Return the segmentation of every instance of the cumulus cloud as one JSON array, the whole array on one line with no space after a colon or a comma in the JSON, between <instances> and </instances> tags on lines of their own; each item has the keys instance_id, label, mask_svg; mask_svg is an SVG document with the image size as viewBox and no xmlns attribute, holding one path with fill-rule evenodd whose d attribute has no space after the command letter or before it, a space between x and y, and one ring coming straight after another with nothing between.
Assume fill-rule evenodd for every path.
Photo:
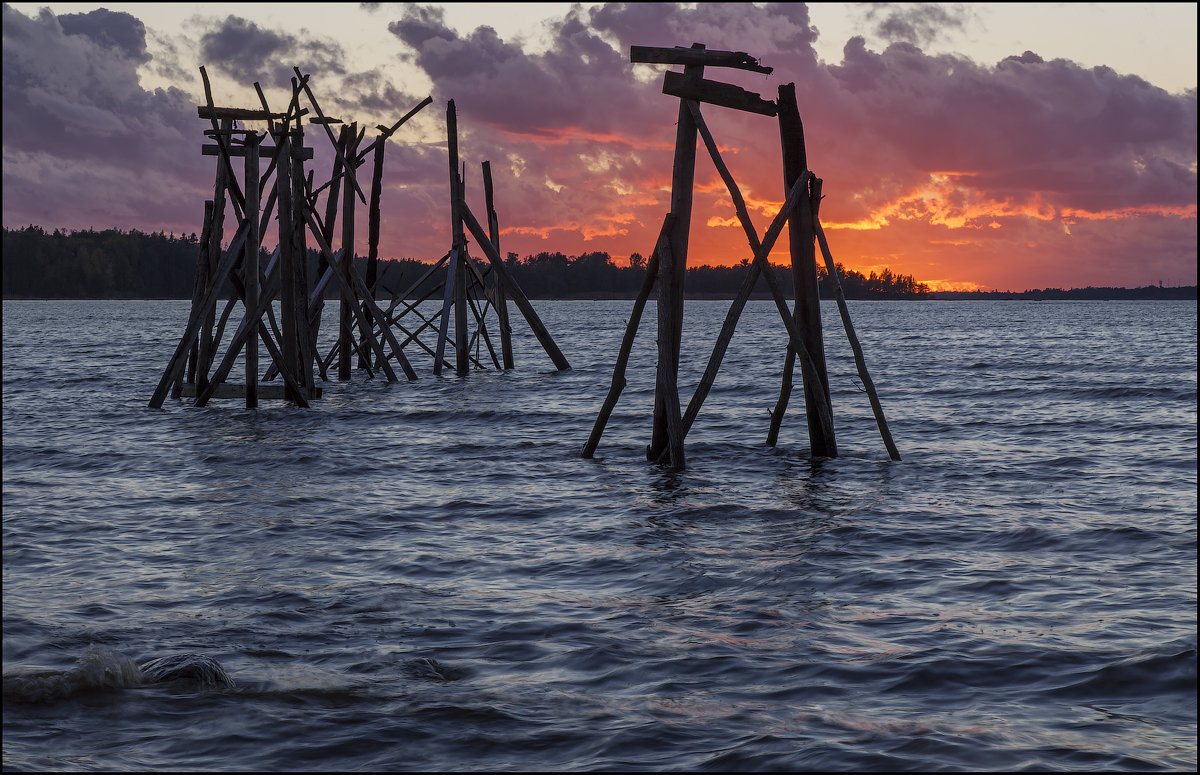
<instances>
[{"instance_id":1,"label":"cumulus cloud","mask_svg":"<svg viewBox=\"0 0 1200 775\"><path fill-rule=\"evenodd\" d=\"M248 84L259 83L289 90L294 66L300 66L304 73L317 72L325 77L341 75L346 72L342 63L347 58L344 49L332 39L284 34L262 28L253 22L237 16L229 15L204 32L199 40L202 59L240 82Z\"/></svg>"},{"instance_id":2,"label":"cumulus cloud","mask_svg":"<svg viewBox=\"0 0 1200 775\"><path fill-rule=\"evenodd\" d=\"M58 17L64 34L85 36L99 45L119 51L124 58L143 64L151 58L146 49L146 32L143 23L128 13L111 11L102 8L85 14L68 14Z\"/></svg>"},{"instance_id":3,"label":"cumulus cloud","mask_svg":"<svg viewBox=\"0 0 1200 775\"><path fill-rule=\"evenodd\" d=\"M949 30L965 30L974 15L968 6L962 5L907 4L873 3L866 7L864 13L865 21L872 24L875 35L888 42L903 42L915 45L928 45L938 39Z\"/></svg>"},{"instance_id":4,"label":"cumulus cloud","mask_svg":"<svg viewBox=\"0 0 1200 775\"><path fill-rule=\"evenodd\" d=\"M174 203L178 212L195 203L196 184L207 164L178 150L201 141L193 100L177 89L147 91L140 87L136 68L147 60L144 25L132 16L103 10L57 17L46 8L32 19L5 5L3 9L3 88L4 222L45 223L49 225L133 225L145 212L163 213L163 201ZM74 208L78 198L88 203Z\"/></svg>"}]
</instances>

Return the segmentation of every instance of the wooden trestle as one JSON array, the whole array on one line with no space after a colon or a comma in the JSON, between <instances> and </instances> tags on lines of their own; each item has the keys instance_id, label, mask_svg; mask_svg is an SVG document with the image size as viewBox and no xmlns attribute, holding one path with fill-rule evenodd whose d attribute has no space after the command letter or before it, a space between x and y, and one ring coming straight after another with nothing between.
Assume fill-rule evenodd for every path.
<instances>
[{"instance_id":1,"label":"wooden trestle","mask_svg":"<svg viewBox=\"0 0 1200 775\"><path fill-rule=\"evenodd\" d=\"M666 215L620 347L610 387L581 456L592 457L625 383L625 370L646 300L657 283L658 356L651 442L646 449L647 458L681 470L686 464L683 442L713 384L743 308L760 276L765 278L789 338L780 395L772 414L767 443L774 446L792 387L792 372L798 356L802 374L812 456L837 457L837 450L821 329L814 242L818 238L828 273L834 285L843 323L855 355L856 365L890 458L900 459L869 376L818 216L822 182L809 171L794 84L780 85L778 101L768 101L737 86L704 79L704 66L730 67L767 74L773 71L743 52L712 51L697 43L690 48L631 47L630 62L683 65L685 71L665 73L663 93L680 98L672 184L671 211ZM678 381L684 290L698 134L730 194L753 256L745 278L728 311L705 370L685 411L680 407ZM720 153L699 108L702 102L778 118L784 161L785 202L761 239L752 223L743 198ZM791 312L767 259L785 224L789 225L795 307Z\"/></svg>"}]
</instances>

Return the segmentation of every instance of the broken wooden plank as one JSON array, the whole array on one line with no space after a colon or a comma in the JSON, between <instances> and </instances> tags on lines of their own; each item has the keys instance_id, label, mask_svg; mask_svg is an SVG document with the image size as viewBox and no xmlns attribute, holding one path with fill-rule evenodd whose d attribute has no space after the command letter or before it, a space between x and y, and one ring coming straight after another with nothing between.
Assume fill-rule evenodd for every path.
<instances>
[{"instance_id":1,"label":"broken wooden plank","mask_svg":"<svg viewBox=\"0 0 1200 775\"><path fill-rule=\"evenodd\" d=\"M229 107L220 107L208 105L202 105L197 107L199 118L216 120L227 119L246 121L259 121L282 120L286 118L288 114L273 113L265 110ZM308 113L308 109L300 109L298 115L302 116Z\"/></svg>"},{"instance_id":2,"label":"broken wooden plank","mask_svg":"<svg viewBox=\"0 0 1200 775\"><path fill-rule=\"evenodd\" d=\"M744 52L738 52L676 47L672 48L640 46L630 46L630 62L635 63L644 63L713 66L728 67L766 74L772 74L773 68L761 65L757 59Z\"/></svg>"},{"instance_id":3,"label":"broken wooden plank","mask_svg":"<svg viewBox=\"0 0 1200 775\"><path fill-rule=\"evenodd\" d=\"M292 151L292 159L310 160L314 158L314 149L307 147L294 147ZM221 156L220 145L201 145L202 156ZM245 146L232 146L226 151L230 157L244 157L246 153ZM275 145L260 145L260 153L273 156L278 152Z\"/></svg>"},{"instance_id":4,"label":"broken wooden plank","mask_svg":"<svg viewBox=\"0 0 1200 775\"><path fill-rule=\"evenodd\" d=\"M766 100L756 93L749 92L735 85L699 78L692 78L680 73L670 71L664 74L663 93L684 99L689 99L753 113L774 117L777 113L776 103Z\"/></svg>"}]
</instances>

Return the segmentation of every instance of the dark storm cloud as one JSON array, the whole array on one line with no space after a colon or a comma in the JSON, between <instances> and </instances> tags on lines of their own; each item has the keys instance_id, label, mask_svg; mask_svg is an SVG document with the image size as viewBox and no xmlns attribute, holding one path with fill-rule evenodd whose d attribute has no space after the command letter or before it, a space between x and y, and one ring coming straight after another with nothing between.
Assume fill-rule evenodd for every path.
<instances>
[{"instance_id":1,"label":"dark storm cloud","mask_svg":"<svg viewBox=\"0 0 1200 775\"><path fill-rule=\"evenodd\" d=\"M612 3L589 10L589 22L598 30L615 36L622 44L624 54L628 54L628 45L671 46L688 46L698 41L713 49L744 51L756 56L785 51L794 57L813 58L812 44L817 40L818 30L811 25L807 5L800 3L775 3L757 6L734 3L701 3L691 8L669 3Z\"/></svg>"},{"instance_id":2,"label":"dark storm cloud","mask_svg":"<svg viewBox=\"0 0 1200 775\"><path fill-rule=\"evenodd\" d=\"M179 89L146 91L138 85L137 66L147 60L142 24L126 14L94 13L65 16L66 24L45 8L34 19L3 6L3 122L5 222L76 223L83 218L96 225L143 223L142 218L152 213L162 216L173 206L195 198L189 186L203 178L207 163L178 149L202 140L192 99Z\"/></svg>"},{"instance_id":3,"label":"dark storm cloud","mask_svg":"<svg viewBox=\"0 0 1200 775\"><path fill-rule=\"evenodd\" d=\"M344 74L345 52L339 44L330 39L287 35L264 29L244 18L230 15L202 34L200 40L201 57L209 69L220 70L247 86L255 82L278 88L290 89L290 82L294 74L293 67L298 66L305 74L316 73L326 77Z\"/></svg>"},{"instance_id":4,"label":"dark storm cloud","mask_svg":"<svg viewBox=\"0 0 1200 775\"><path fill-rule=\"evenodd\" d=\"M402 18L389 24L388 29L413 52L412 60L430 76L441 99L455 99L465 112L493 126L521 133L548 133L572 126L602 132L612 130L612 112L604 104L616 95L628 94L629 72L621 56L588 29L576 10L554 25L555 44L546 54L527 54L518 43L502 40L491 27L479 27L466 37L460 37L447 26L441 9L418 6L406 8Z\"/></svg>"},{"instance_id":5,"label":"dark storm cloud","mask_svg":"<svg viewBox=\"0 0 1200 775\"><path fill-rule=\"evenodd\" d=\"M874 24L874 31L881 39L891 42L904 42L916 45L927 45L935 41L947 30L964 30L974 14L968 7L962 5L948 6L928 4L902 4L880 3L871 5L865 12L866 21Z\"/></svg>"},{"instance_id":6,"label":"dark storm cloud","mask_svg":"<svg viewBox=\"0 0 1200 775\"><path fill-rule=\"evenodd\" d=\"M59 157L84 159L127 158L134 164L166 163L177 154L161 145L165 142L178 141L192 133L195 108L189 96L177 89L146 91L138 85L137 67L145 57L144 38L127 35L121 45L113 44L113 18L88 15L83 26L108 30L103 34L68 34L57 18L45 8L36 18L26 17L5 5L3 11L3 129L5 149L33 152L48 151ZM124 26L125 31L142 30L140 24ZM107 23L91 26L97 20Z\"/></svg>"},{"instance_id":7,"label":"dark storm cloud","mask_svg":"<svg viewBox=\"0 0 1200 775\"><path fill-rule=\"evenodd\" d=\"M984 185L1007 177L1020 179L1023 188L1049 193L1061 207L1092 207L1167 201L1181 205L1195 201L1195 174L1184 170L1196 157L1196 94L1173 95L1135 76L1121 76L1107 67L1087 68L1063 59L1047 61L1030 51L989 66L951 55L930 56L910 44L893 44L881 53L868 50L860 37L847 43L842 64L829 68L838 87L858 105L853 118L868 125L867 133L893 151L894 163L921 171L947 170L982 174L973 184ZM1129 202L1131 194L1145 201Z\"/></svg>"},{"instance_id":8,"label":"dark storm cloud","mask_svg":"<svg viewBox=\"0 0 1200 775\"><path fill-rule=\"evenodd\" d=\"M125 58L141 63L149 61L150 57L146 49L146 31L142 22L128 13L111 11L102 8L85 14L68 14L57 17L63 31L66 35L82 35L102 46L119 50Z\"/></svg>"}]
</instances>

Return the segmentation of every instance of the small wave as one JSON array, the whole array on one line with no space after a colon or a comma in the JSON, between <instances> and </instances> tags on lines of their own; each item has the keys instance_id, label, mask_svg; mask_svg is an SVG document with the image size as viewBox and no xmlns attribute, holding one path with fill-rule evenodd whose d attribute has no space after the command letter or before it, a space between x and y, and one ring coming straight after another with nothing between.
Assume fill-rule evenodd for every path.
<instances>
[{"instance_id":1,"label":"small wave","mask_svg":"<svg viewBox=\"0 0 1200 775\"><path fill-rule=\"evenodd\" d=\"M461 668L448 666L430 657L420 657L407 661L404 666L407 673L412 677L435 680L440 682L445 681L454 681L463 678L467 672Z\"/></svg>"},{"instance_id":2,"label":"small wave","mask_svg":"<svg viewBox=\"0 0 1200 775\"><path fill-rule=\"evenodd\" d=\"M142 664L140 668L144 680L148 682L189 682L205 688L231 687L235 685L233 680L219 663L210 657L194 654L179 654L154 659Z\"/></svg>"},{"instance_id":3,"label":"small wave","mask_svg":"<svg viewBox=\"0 0 1200 775\"><path fill-rule=\"evenodd\" d=\"M1075 676L1076 680L1051 692L1053 696L1080 699L1141 698L1177 695L1194 697L1197 689L1197 652L1194 646L1180 650L1166 649L1140 654L1102 666L1085 674Z\"/></svg>"},{"instance_id":4,"label":"small wave","mask_svg":"<svg viewBox=\"0 0 1200 775\"><path fill-rule=\"evenodd\" d=\"M203 688L233 688L234 681L217 661L209 657L195 654L178 654L154 659L139 665L122 653L103 648L88 649L72 668L57 670L14 670L3 675L3 698L5 702L39 704L68 699L83 694L135 688L153 683L185 683Z\"/></svg>"},{"instance_id":5,"label":"small wave","mask_svg":"<svg viewBox=\"0 0 1200 775\"><path fill-rule=\"evenodd\" d=\"M125 655L105 649L92 649L83 655L72 669L60 670L14 671L3 675L3 698L5 702L32 703L43 703L72 697L84 693L128 688L141 685L143 681L141 670L136 663Z\"/></svg>"}]
</instances>

